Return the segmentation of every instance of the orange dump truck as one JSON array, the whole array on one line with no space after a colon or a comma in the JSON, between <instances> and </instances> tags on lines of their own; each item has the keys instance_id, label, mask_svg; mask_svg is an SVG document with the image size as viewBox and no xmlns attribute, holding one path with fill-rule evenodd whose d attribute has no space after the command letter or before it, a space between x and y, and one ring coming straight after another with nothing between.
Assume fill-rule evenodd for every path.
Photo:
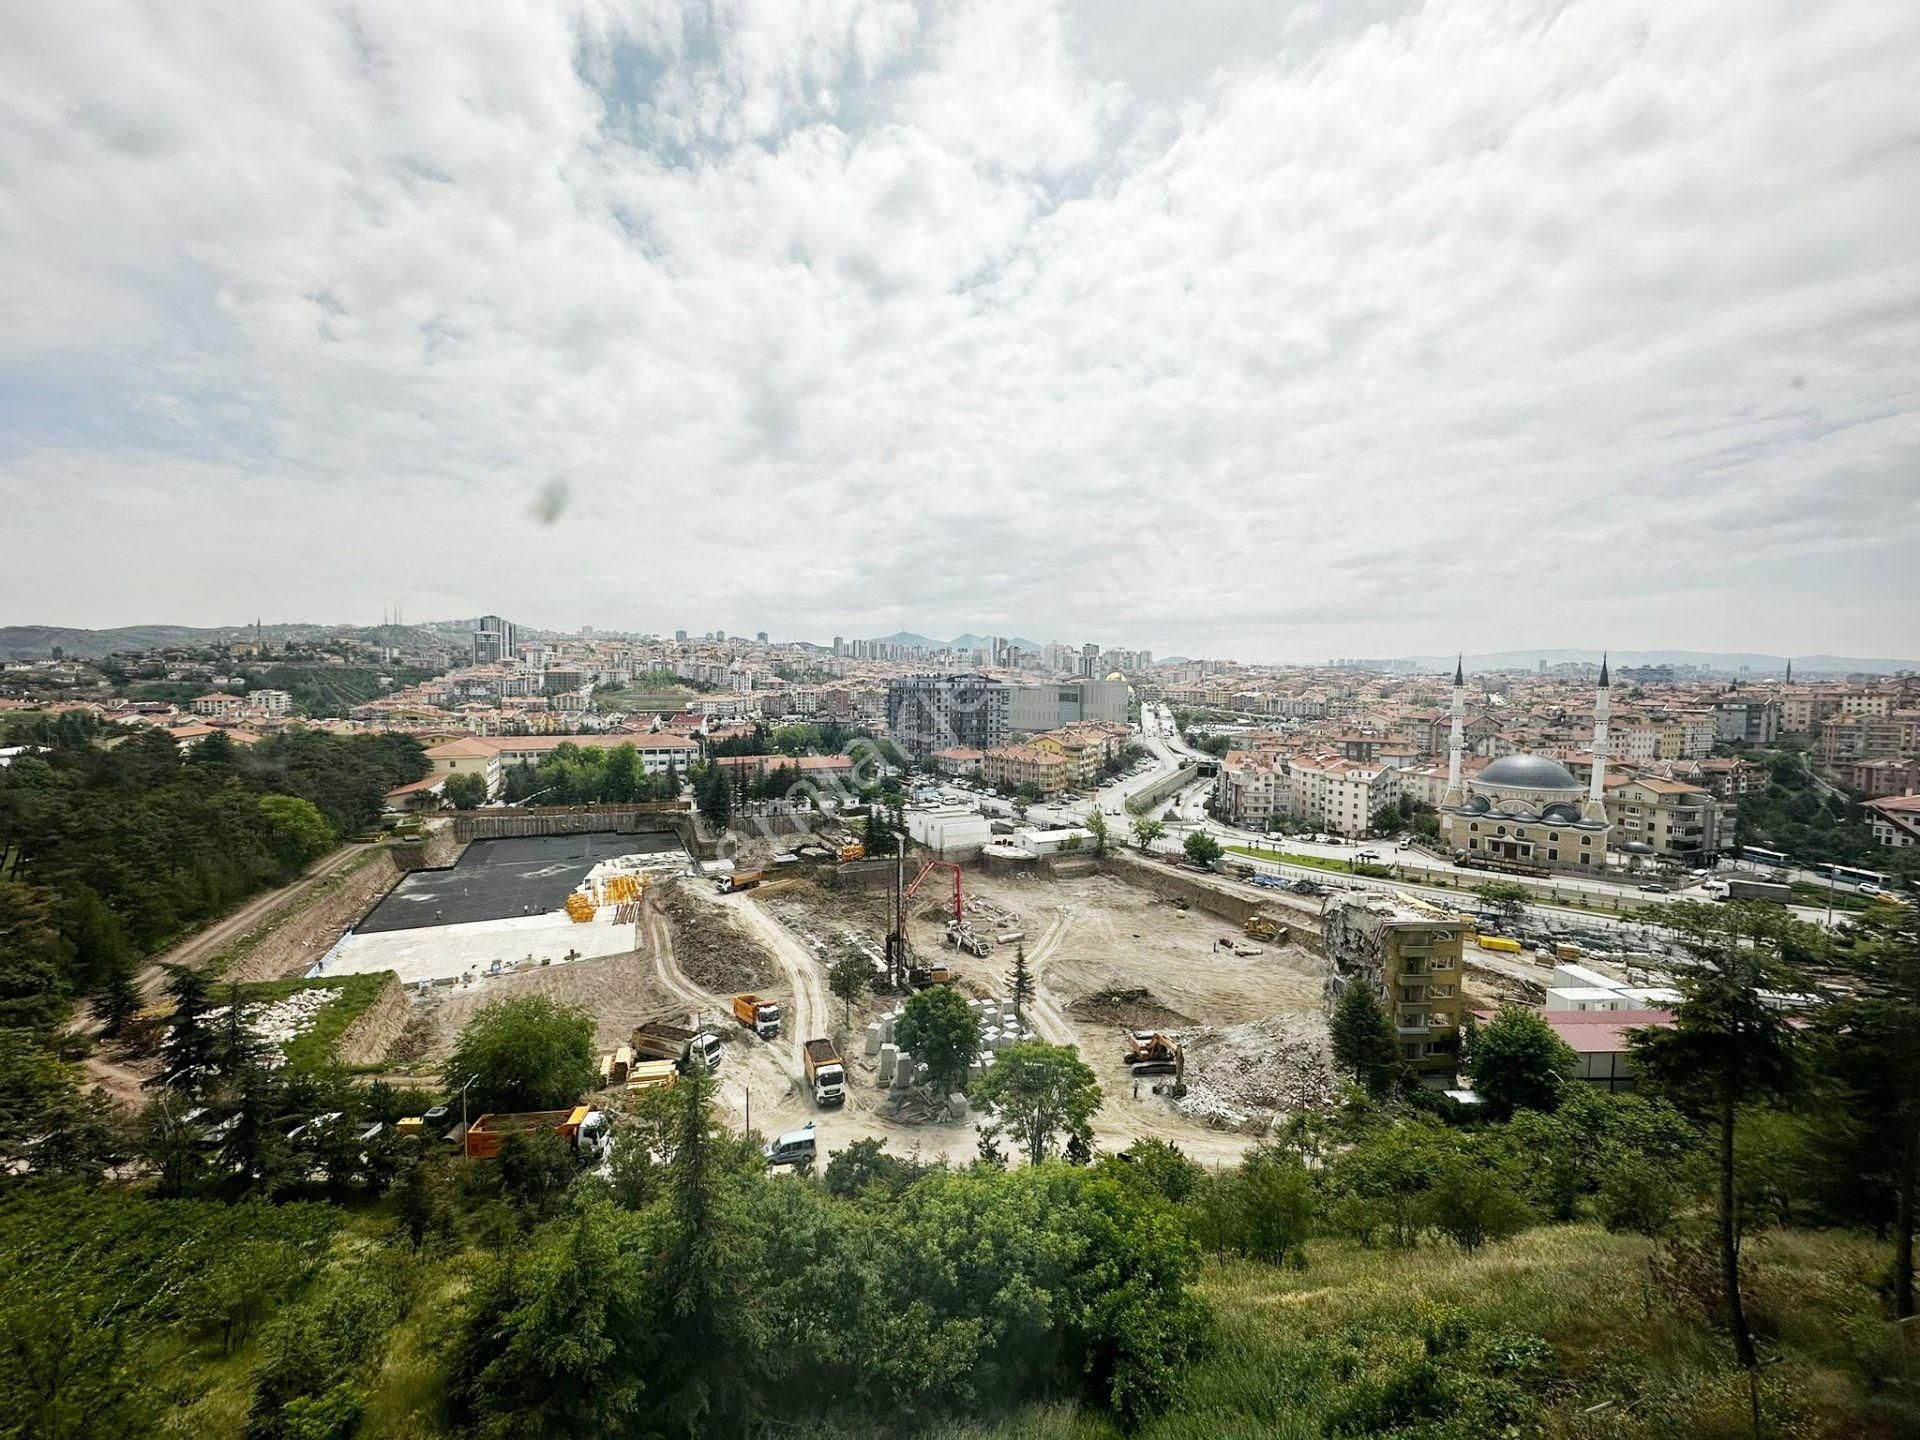
<instances>
[{"instance_id":1,"label":"orange dump truck","mask_svg":"<svg viewBox=\"0 0 1920 1440\"><path fill-rule=\"evenodd\" d=\"M465 1154L472 1159L496 1158L507 1136L550 1130L559 1134L575 1147L596 1154L604 1148L608 1130L604 1114L595 1108L583 1105L565 1109L535 1112L484 1114L473 1121L465 1135Z\"/></svg>"},{"instance_id":2,"label":"orange dump truck","mask_svg":"<svg viewBox=\"0 0 1920 1440\"><path fill-rule=\"evenodd\" d=\"M764 1040L771 1040L779 1035L781 1022L781 1011L777 1004L763 1000L755 994L748 993L732 996L732 1013L738 1022L751 1029Z\"/></svg>"}]
</instances>

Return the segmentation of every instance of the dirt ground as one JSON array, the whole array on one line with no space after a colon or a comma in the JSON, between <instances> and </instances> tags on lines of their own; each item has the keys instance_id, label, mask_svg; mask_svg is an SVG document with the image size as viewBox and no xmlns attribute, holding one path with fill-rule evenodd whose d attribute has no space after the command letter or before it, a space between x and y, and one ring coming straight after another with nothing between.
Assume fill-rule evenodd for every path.
<instances>
[{"instance_id":1,"label":"dirt ground","mask_svg":"<svg viewBox=\"0 0 1920 1440\"><path fill-rule=\"evenodd\" d=\"M1202 1162L1230 1160L1256 1141L1277 1114L1318 1100L1324 1088L1323 964L1295 946L1261 944L1257 955L1236 955L1216 941L1245 938L1217 918L1179 909L1142 889L1101 874L1065 880L988 876L967 871L967 917L982 936L1019 932L1038 988L1028 1024L1049 1042L1075 1044L1099 1077L1106 1098L1095 1119L1096 1142L1116 1149L1147 1135L1172 1140ZM726 1042L717 1101L730 1122L770 1136L814 1121L824 1157L857 1138L880 1135L896 1153L970 1161L979 1148L975 1122L914 1123L896 1114L863 1047L865 1024L900 1003L894 998L863 994L850 1004L826 992L826 971L840 955L854 949L879 966L891 899L884 893L843 894L808 880L789 880L738 895L720 896L698 881L680 877L656 886L643 911L637 951L530 970L424 1002L433 1018L410 1029L407 1046L428 1066L448 1054L461 1024L489 997L536 992L589 1008L603 1049L622 1043L642 1020L690 1015L710 1023ZM942 943L952 895L950 878L937 872L910 906L909 935L916 957L940 957L959 971L958 988L972 996L1006 996L1017 943L996 944L985 959L961 954ZM1185 1101L1161 1093L1172 1077L1135 1080L1122 1060L1122 1033L1133 1028L1166 1029L1187 1048ZM853 1080L847 1104L837 1110L817 1111L800 1077L799 1044L818 1035L834 1038ZM766 1043L732 1020L728 1002L738 975L760 976L749 988L783 1006L783 1034Z\"/></svg>"}]
</instances>

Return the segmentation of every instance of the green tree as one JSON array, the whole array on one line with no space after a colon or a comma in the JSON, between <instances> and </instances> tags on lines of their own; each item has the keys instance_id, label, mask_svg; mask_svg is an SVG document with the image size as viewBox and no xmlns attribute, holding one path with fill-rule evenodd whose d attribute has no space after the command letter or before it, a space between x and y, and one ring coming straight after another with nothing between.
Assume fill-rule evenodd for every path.
<instances>
[{"instance_id":1,"label":"green tree","mask_svg":"<svg viewBox=\"0 0 1920 1440\"><path fill-rule=\"evenodd\" d=\"M988 1129L1012 1136L1036 1166L1048 1156L1058 1134L1090 1136L1092 1116L1101 1103L1102 1094L1093 1070L1079 1059L1077 1048L1025 1041L1002 1052L976 1088L976 1099L996 1114Z\"/></svg>"},{"instance_id":2,"label":"green tree","mask_svg":"<svg viewBox=\"0 0 1920 1440\"><path fill-rule=\"evenodd\" d=\"M58 930L52 894L40 887L0 880L0 977L0 1026L38 1030L54 1027L68 1009L67 985L72 951Z\"/></svg>"},{"instance_id":3,"label":"green tree","mask_svg":"<svg viewBox=\"0 0 1920 1440\"><path fill-rule=\"evenodd\" d=\"M472 1082L467 1101L471 1113L532 1111L572 1105L593 1086L597 1075L593 1020L583 1009L559 1004L543 995L490 1000L465 1026L443 1073L451 1090Z\"/></svg>"},{"instance_id":4,"label":"green tree","mask_svg":"<svg viewBox=\"0 0 1920 1440\"><path fill-rule=\"evenodd\" d=\"M1374 994L1373 987L1362 978L1354 977L1342 989L1329 1025L1332 1056L1336 1065L1377 1096L1389 1093L1398 1081L1403 1064L1390 1019Z\"/></svg>"},{"instance_id":5,"label":"green tree","mask_svg":"<svg viewBox=\"0 0 1920 1440\"><path fill-rule=\"evenodd\" d=\"M1148 817L1141 817L1133 822L1132 831L1137 847L1144 851L1149 850L1154 842L1165 834L1165 826L1161 821Z\"/></svg>"},{"instance_id":6,"label":"green tree","mask_svg":"<svg viewBox=\"0 0 1920 1440\"><path fill-rule=\"evenodd\" d=\"M1009 998L1014 1002L1016 1016L1024 1026L1026 1020L1026 1008L1034 998L1036 991L1036 984L1029 968L1023 942L1017 943L1015 964L1009 979Z\"/></svg>"},{"instance_id":7,"label":"green tree","mask_svg":"<svg viewBox=\"0 0 1920 1440\"><path fill-rule=\"evenodd\" d=\"M711 829L720 830L726 827L733 813L732 794L721 766L709 765L696 796L696 810Z\"/></svg>"},{"instance_id":8,"label":"green tree","mask_svg":"<svg viewBox=\"0 0 1920 1440\"><path fill-rule=\"evenodd\" d=\"M1087 828L1093 838L1093 852L1096 858L1103 858L1107 855L1110 843L1110 832L1103 812L1096 806L1092 811L1087 821Z\"/></svg>"},{"instance_id":9,"label":"green tree","mask_svg":"<svg viewBox=\"0 0 1920 1440\"><path fill-rule=\"evenodd\" d=\"M189 1093L197 1093L205 1084L212 1066L215 1050L215 1038L209 1024L209 983L204 973L190 966L174 965L168 967L169 979L167 988L173 1004L168 1033L162 1048L165 1076L171 1077Z\"/></svg>"},{"instance_id":10,"label":"green tree","mask_svg":"<svg viewBox=\"0 0 1920 1440\"><path fill-rule=\"evenodd\" d=\"M1517 1177L1501 1171L1469 1151L1458 1151L1443 1158L1433 1174L1427 1194L1428 1218L1433 1227L1471 1255L1486 1243L1515 1234L1526 1227L1532 1217L1521 1195Z\"/></svg>"},{"instance_id":11,"label":"green tree","mask_svg":"<svg viewBox=\"0 0 1920 1440\"><path fill-rule=\"evenodd\" d=\"M1717 1126L1717 1224L1722 1293L1739 1363L1752 1374L1759 1363L1741 1297L1739 1266L1740 1240L1735 1218L1735 1154L1737 1118L1743 1105L1792 1093L1796 1080L1794 1032L1789 1015L1766 999L1767 992L1795 992L1805 987L1799 963L1807 943L1803 928L1776 907L1744 901L1722 906L1685 902L1668 907L1667 920L1688 960L1672 972L1682 995L1672 1027L1635 1031L1631 1042L1640 1073L1683 1105Z\"/></svg>"},{"instance_id":12,"label":"green tree","mask_svg":"<svg viewBox=\"0 0 1920 1440\"><path fill-rule=\"evenodd\" d=\"M980 1031L977 1013L951 985L937 985L910 997L894 1029L901 1049L928 1066L930 1082L941 1094L959 1088L980 1045Z\"/></svg>"},{"instance_id":13,"label":"green tree","mask_svg":"<svg viewBox=\"0 0 1920 1440\"><path fill-rule=\"evenodd\" d=\"M1493 1021L1475 1028L1463 1065L1492 1118L1505 1121L1520 1109L1551 1111L1557 1107L1577 1065L1577 1057L1537 1012L1514 1005L1505 1005Z\"/></svg>"},{"instance_id":14,"label":"green tree","mask_svg":"<svg viewBox=\"0 0 1920 1440\"><path fill-rule=\"evenodd\" d=\"M334 833L321 812L311 801L291 795L267 794L259 799L259 808L271 827L274 848L289 869L297 869L331 849L334 843Z\"/></svg>"},{"instance_id":15,"label":"green tree","mask_svg":"<svg viewBox=\"0 0 1920 1440\"><path fill-rule=\"evenodd\" d=\"M1195 831L1187 835L1183 846L1186 857L1192 864L1210 868L1224 853L1220 843L1211 835L1203 831Z\"/></svg>"},{"instance_id":16,"label":"green tree","mask_svg":"<svg viewBox=\"0 0 1920 1440\"><path fill-rule=\"evenodd\" d=\"M1249 1153L1235 1169L1201 1176L1192 1200L1195 1240L1209 1251L1235 1253L1274 1264L1305 1264L1305 1245L1315 1222L1317 1206L1312 1180L1298 1156L1262 1148Z\"/></svg>"},{"instance_id":17,"label":"green tree","mask_svg":"<svg viewBox=\"0 0 1920 1440\"><path fill-rule=\"evenodd\" d=\"M446 800L458 810L469 811L484 805L487 800L487 784L485 778L477 772L468 773L456 772L448 775L441 789ZM525 794L536 793L529 788ZM528 768L515 766L516 770Z\"/></svg>"},{"instance_id":18,"label":"green tree","mask_svg":"<svg viewBox=\"0 0 1920 1440\"><path fill-rule=\"evenodd\" d=\"M1497 912L1505 924L1512 925L1521 918L1525 906L1531 898L1531 892L1524 886L1510 882L1491 882L1475 887L1474 894L1489 908Z\"/></svg>"},{"instance_id":19,"label":"green tree","mask_svg":"<svg viewBox=\"0 0 1920 1440\"><path fill-rule=\"evenodd\" d=\"M521 1210L527 1227L551 1216L573 1180L577 1170L576 1156L564 1138L551 1129L509 1135L504 1139L499 1156L501 1188L507 1199Z\"/></svg>"},{"instance_id":20,"label":"green tree","mask_svg":"<svg viewBox=\"0 0 1920 1440\"><path fill-rule=\"evenodd\" d=\"M1851 1180L1862 1184L1876 1168L1888 1168L1893 1196L1894 1292L1896 1316L1904 1320L1915 1313L1914 1244L1917 1178L1920 1174L1920 913L1907 906L1895 918L1869 917L1861 922L1854 945L1842 962L1851 985L1817 1017L1818 1029L1826 1041L1820 1052L1824 1076L1839 1089L1836 1109L1845 1117Z\"/></svg>"},{"instance_id":21,"label":"green tree","mask_svg":"<svg viewBox=\"0 0 1920 1440\"><path fill-rule=\"evenodd\" d=\"M843 999L845 1022L851 1024L851 1000L871 991L873 978L872 967L866 956L857 951L848 950L835 963L828 974L828 987L831 994Z\"/></svg>"},{"instance_id":22,"label":"green tree","mask_svg":"<svg viewBox=\"0 0 1920 1440\"><path fill-rule=\"evenodd\" d=\"M449 1385L457 1416L484 1434L538 1440L623 1434L633 1422L644 1387L647 1279L642 1258L643 1235L637 1218L603 1204L585 1206L566 1223L544 1230L527 1253L508 1253L483 1266L455 1347Z\"/></svg>"}]
</instances>

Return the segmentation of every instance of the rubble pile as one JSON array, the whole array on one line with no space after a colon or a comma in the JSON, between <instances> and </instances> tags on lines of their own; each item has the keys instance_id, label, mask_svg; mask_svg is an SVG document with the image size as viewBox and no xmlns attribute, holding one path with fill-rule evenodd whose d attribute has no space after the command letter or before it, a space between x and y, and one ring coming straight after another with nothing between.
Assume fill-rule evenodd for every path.
<instances>
[{"instance_id":1,"label":"rubble pile","mask_svg":"<svg viewBox=\"0 0 1920 1440\"><path fill-rule=\"evenodd\" d=\"M245 1028L262 1048L262 1061L270 1067L283 1063L285 1049L292 1041L312 1027L320 1012L338 998L338 992L328 987L320 986L295 991L278 1001L244 1007ZM205 1024L216 1031L225 1021L227 1006L221 1006L207 1011Z\"/></svg>"},{"instance_id":2,"label":"rubble pile","mask_svg":"<svg viewBox=\"0 0 1920 1440\"><path fill-rule=\"evenodd\" d=\"M1190 1024L1192 1018L1162 1003L1152 991L1144 987L1127 988L1113 987L1081 996L1068 1007L1074 1017L1095 1024L1120 1026L1129 1029L1167 1029L1173 1026Z\"/></svg>"},{"instance_id":3,"label":"rubble pile","mask_svg":"<svg viewBox=\"0 0 1920 1440\"><path fill-rule=\"evenodd\" d=\"M1216 1128L1263 1134L1278 1116L1333 1104L1340 1088L1331 1068L1325 1024L1316 1017L1286 1016L1226 1027L1201 1027L1171 1032L1184 1045L1186 1095L1173 1103L1183 1114Z\"/></svg>"},{"instance_id":4,"label":"rubble pile","mask_svg":"<svg viewBox=\"0 0 1920 1440\"><path fill-rule=\"evenodd\" d=\"M709 991L724 994L768 988L774 981L778 970L765 946L730 915L697 901L677 885L663 892L660 905L673 927L673 955L679 967L693 983Z\"/></svg>"}]
</instances>

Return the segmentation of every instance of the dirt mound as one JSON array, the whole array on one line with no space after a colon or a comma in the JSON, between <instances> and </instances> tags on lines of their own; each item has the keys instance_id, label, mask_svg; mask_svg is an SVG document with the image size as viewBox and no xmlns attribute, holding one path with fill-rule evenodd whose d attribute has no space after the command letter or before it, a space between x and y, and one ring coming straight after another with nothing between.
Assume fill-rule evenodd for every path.
<instances>
[{"instance_id":1,"label":"dirt mound","mask_svg":"<svg viewBox=\"0 0 1920 1440\"><path fill-rule=\"evenodd\" d=\"M1191 1023L1192 1018L1162 1003L1151 990L1144 987L1129 988L1113 987L1082 996L1067 1008L1075 1018L1091 1023L1115 1025L1133 1029L1150 1028L1162 1029Z\"/></svg>"},{"instance_id":2,"label":"dirt mound","mask_svg":"<svg viewBox=\"0 0 1920 1440\"><path fill-rule=\"evenodd\" d=\"M715 994L726 994L770 988L778 972L773 957L763 944L733 917L688 895L680 886L667 887L659 902L673 929L673 955L678 966L693 983Z\"/></svg>"},{"instance_id":3,"label":"dirt mound","mask_svg":"<svg viewBox=\"0 0 1920 1440\"><path fill-rule=\"evenodd\" d=\"M1175 1103L1180 1112L1217 1128L1264 1133L1277 1116L1332 1104L1340 1089L1330 1067L1326 1026L1318 1016L1288 1016L1223 1027L1205 1027L1173 1032L1184 1046L1187 1095Z\"/></svg>"}]
</instances>

